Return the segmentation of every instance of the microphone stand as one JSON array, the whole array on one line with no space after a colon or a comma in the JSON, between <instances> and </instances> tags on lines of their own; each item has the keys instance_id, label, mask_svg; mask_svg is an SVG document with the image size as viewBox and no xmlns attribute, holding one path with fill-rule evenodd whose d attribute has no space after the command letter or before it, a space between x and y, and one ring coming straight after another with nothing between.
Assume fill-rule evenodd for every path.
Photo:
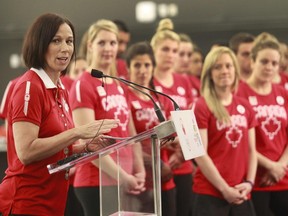
<instances>
[{"instance_id":1,"label":"microphone stand","mask_svg":"<svg viewBox=\"0 0 288 216\"><path fill-rule=\"evenodd\" d=\"M124 82L127 81L123 79L123 81L121 78L113 77L111 76L110 78L118 80L121 82L134 89L137 91L138 91L147 96L150 98L154 105L154 109L158 119L160 122L164 122L165 121L165 117L164 117L162 112L161 110L151 95L128 83L129 82ZM104 75L102 78L105 77Z\"/></svg>"},{"instance_id":2,"label":"microphone stand","mask_svg":"<svg viewBox=\"0 0 288 216\"><path fill-rule=\"evenodd\" d=\"M176 111L180 110L180 108L178 104L177 104L173 98L168 95L161 92L155 90L138 84L125 79L112 76L104 74L104 73L98 70L94 69L92 69L91 72L91 76L98 78L106 77L118 80L124 83L126 83L137 86L138 87L146 89L160 95L167 97L172 101L174 106L174 110Z\"/></svg>"}]
</instances>

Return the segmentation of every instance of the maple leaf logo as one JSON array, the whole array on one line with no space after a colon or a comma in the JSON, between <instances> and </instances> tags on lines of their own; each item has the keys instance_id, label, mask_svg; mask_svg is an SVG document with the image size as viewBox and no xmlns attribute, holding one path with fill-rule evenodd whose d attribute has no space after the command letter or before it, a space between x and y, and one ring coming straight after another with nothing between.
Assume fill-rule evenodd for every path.
<instances>
[{"instance_id":1,"label":"maple leaf logo","mask_svg":"<svg viewBox=\"0 0 288 216\"><path fill-rule=\"evenodd\" d=\"M261 127L264 132L269 138L271 140L273 140L275 136L276 136L278 132L281 128L281 122L274 116L272 117L267 117L266 120L261 123Z\"/></svg>"},{"instance_id":2,"label":"maple leaf logo","mask_svg":"<svg viewBox=\"0 0 288 216\"><path fill-rule=\"evenodd\" d=\"M236 126L234 127L230 127L228 131L226 133L226 138L230 144L231 144L233 148L236 148L240 142L242 138L243 134L241 130Z\"/></svg>"},{"instance_id":3,"label":"maple leaf logo","mask_svg":"<svg viewBox=\"0 0 288 216\"><path fill-rule=\"evenodd\" d=\"M129 117L128 119L129 114L128 110L123 107L119 106L118 108L117 106L117 110L114 114L115 119L119 119L120 120L119 125L122 129L122 131L126 131L127 126Z\"/></svg>"}]
</instances>

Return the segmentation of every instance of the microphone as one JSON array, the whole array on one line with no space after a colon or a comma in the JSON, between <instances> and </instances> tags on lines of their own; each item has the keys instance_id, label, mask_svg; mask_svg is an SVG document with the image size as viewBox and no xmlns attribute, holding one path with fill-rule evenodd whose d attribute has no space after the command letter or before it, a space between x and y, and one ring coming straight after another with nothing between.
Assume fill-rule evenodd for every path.
<instances>
[{"instance_id":1,"label":"microphone","mask_svg":"<svg viewBox=\"0 0 288 216\"><path fill-rule=\"evenodd\" d=\"M91 75L94 77L98 78L109 77L113 79L119 80L119 81L136 90L142 93L150 98L154 105L154 110L158 119L160 122L164 122L165 121L165 117L164 117L162 112L161 111L161 110L151 95L143 91L138 88L134 87L136 86L131 85L132 83L131 84L125 80L124 79L106 75L104 76L103 72L96 70L92 69ZM100 76L101 74L102 72L102 76Z\"/></svg>"},{"instance_id":2,"label":"microphone","mask_svg":"<svg viewBox=\"0 0 288 216\"><path fill-rule=\"evenodd\" d=\"M127 85L130 84L146 89L153 92L157 94L159 94L170 99L170 101L172 101L174 106L174 110L176 111L180 110L180 108L178 104L177 104L173 98L168 95L161 92L155 90L138 84L125 79L112 76L104 74L104 73L98 70L94 69L92 69L91 72L91 76L98 78L108 77L109 78L115 79L127 84ZM128 85L130 86L132 85Z\"/></svg>"}]
</instances>

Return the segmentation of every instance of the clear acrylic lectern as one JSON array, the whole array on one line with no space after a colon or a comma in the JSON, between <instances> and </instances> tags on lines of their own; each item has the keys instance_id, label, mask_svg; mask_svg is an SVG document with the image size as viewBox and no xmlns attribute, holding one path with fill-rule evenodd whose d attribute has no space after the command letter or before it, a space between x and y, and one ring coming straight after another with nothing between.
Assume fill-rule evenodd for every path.
<instances>
[{"instance_id":1,"label":"clear acrylic lectern","mask_svg":"<svg viewBox=\"0 0 288 216\"><path fill-rule=\"evenodd\" d=\"M99 160L100 180L100 201L101 209L100 216L135 216L139 215L154 216L161 216L161 185L160 162L160 148L162 143L165 142L175 135L175 129L172 121L166 121L153 128L139 134L133 137L130 137L123 140L102 148L97 151L92 153L80 154L74 155L50 165L47 166L49 173L51 174L69 169L72 167L80 166L93 160L97 159ZM120 167L125 167L126 158L121 158L121 151L125 151L126 148L138 142L142 143L143 157L146 173L146 180L145 184L146 190L140 194L134 195L128 193L124 190L125 182L120 183L119 174ZM116 161L119 168L117 172L117 177L114 181L117 183L112 187L107 185L107 180L105 177L105 172L101 167L101 162L105 156L112 153L117 154Z\"/></svg>"}]
</instances>

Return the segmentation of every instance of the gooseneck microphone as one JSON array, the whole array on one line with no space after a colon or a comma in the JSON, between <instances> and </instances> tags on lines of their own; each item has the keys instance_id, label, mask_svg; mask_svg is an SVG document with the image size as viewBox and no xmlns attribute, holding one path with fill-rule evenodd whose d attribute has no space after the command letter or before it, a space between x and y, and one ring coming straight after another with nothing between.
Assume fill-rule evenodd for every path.
<instances>
[{"instance_id":1,"label":"gooseneck microphone","mask_svg":"<svg viewBox=\"0 0 288 216\"><path fill-rule=\"evenodd\" d=\"M158 119L160 122L164 122L165 121L165 117L164 117L162 112L161 110L151 95L139 89L134 86L133 87L133 83L130 83L125 80L124 79L106 75L103 74L103 72L93 69L92 68L91 74L93 77L100 78L107 77L118 80L123 83L132 88L142 93L150 98L154 105L154 110L156 114ZM102 76L100 76L101 74L102 72Z\"/></svg>"},{"instance_id":2,"label":"gooseneck microphone","mask_svg":"<svg viewBox=\"0 0 288 216\"><path fill-rule=\"evenodd\" d=\"M157 94L159 94L170 99L170 102L171 100L174 106L174 110L176 111L181 109L180 108L178 104L177 104L173 98L168 95L161 92L155 90L138 84L125 79L112 76L104 74L104 73L98 70L94 69L92 69L91 72L91 76L98 78L102 78L106 77L118 80L128 85L129 84L137 86L141 88L143 88L153 92ZM138 89L137 87L136 89Z\"/></svg>"}]
</instances>

